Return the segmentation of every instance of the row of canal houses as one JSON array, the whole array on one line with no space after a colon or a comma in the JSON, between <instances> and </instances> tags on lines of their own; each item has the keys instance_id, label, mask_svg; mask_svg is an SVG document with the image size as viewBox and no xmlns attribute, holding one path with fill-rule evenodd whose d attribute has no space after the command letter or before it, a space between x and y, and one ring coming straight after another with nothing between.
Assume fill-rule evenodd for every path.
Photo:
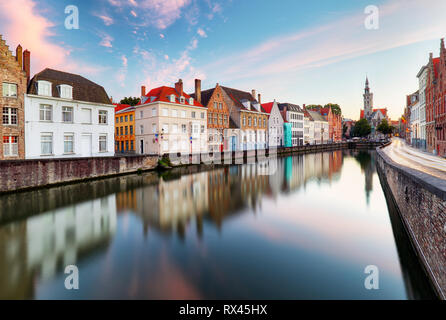
<instances>
[{"instance_id":1,"label":"row of canal houses","mask_svg":"<svg viewBox=\"0 0 446 320\"><path fill-rule=\"evenodd\" d=\"M261 95L254 90L249 92L218 85L206 90L201 90L201 80L195 79L195 91L190 94L184 92L183 81L179 80L173 87L163 86L146 91L146 87L142 85L140 101L136 106L114 104L103 87L79 75L47 68L30 78L31 53L19 45L14 56L0 34L0 109L2 116L0 127L0 160L60 158L112 156L116 153L154 154L177 153L194 153L249 150L327 143L339 140L331 120L333 116L330 109L315 112L294 104L273 102L261 104Z\"/></svg>"},{"instance_id":2,"label":"row of canal houses","mask_svg":"<svg viewBox=\"0 0 446 320\"><path fill-rule=\"evenodd\" d=\"M181 78L173 87L163 86L146 92L146 87L142 85L140 102L135 106L116 104L115 120L116 124L116 153L154 154L175 153L194 153L251 150L326 143L340 140L340 136L330 135L330 125L331 109L317 111L312 111L294 104L273 102L261 104L261 95L254 90L249 92L223 86L217 83L213 88L202 90L200 79L195 79L195 91L190 94L185 93Z\"/></svg>"}]
</instances>

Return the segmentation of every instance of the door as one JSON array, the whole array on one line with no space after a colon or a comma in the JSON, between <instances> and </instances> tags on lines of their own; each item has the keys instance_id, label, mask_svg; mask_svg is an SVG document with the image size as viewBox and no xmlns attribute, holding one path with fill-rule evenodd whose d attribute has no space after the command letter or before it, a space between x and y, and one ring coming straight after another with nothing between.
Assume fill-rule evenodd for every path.
<instances>
[{"instance_id":1,"label":"door","mask_svg":"<svg viewBox=\"0 0 446 320\"><path fill-rule=\"evenodd\" d=\"M144 141L142 140L140 140L140 154L144 154Z\"/></svg>"},{"instance_id":2,"label":"door","mask_svg":"<svg viewBox=\"0 0 446 320\"><path fill-rule=\"evenodd\" d=\"M84 157L91 157L92 155L92 136L90 135L82 135L81 142L81 156Z\"/></svg>"},{"instance_id":3,"label":"door","mask_svg":"<svg viewBox=\"0 0 446 320\"><path fill-rule=\"evenodd\" d=\"M231 149L232 151L236 151L236 138L237 137L233 136L231 138Z\"/></svg>"}]
</instances>

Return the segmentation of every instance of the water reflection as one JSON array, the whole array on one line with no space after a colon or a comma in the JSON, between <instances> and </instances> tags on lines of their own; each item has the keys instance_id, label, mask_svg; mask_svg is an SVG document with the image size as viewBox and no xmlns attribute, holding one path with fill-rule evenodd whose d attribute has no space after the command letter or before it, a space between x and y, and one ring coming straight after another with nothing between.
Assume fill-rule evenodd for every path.
<instances>
[{"instance_id":1,"label":"water reflection","mask_svg":"<svg viewBox=\"0 0 446 320\"><path fill-rule=\"evenodd\" d=\"M233 298L403 298L415 296L407 292L416 290L402 274L384 197L380 188L374 187L375 165L374 152L336 151L323 153L290 156L277 159L276 170L272 175L263 175L258 164L219 166L213 168L191 167L176 169L161 176L155 173L121 177L0 197L0 298ZM390 273L385 276L392 287L374 295L363 290L363 262L368 254L375 257L378 252L382 256L375 258ZM89 281L79 293L70 293L62 288L64 266L70 264L81 265ZM365 177L363 203L357 185ZM327 266L329 270L317 270L316 264ZM327 252L328 248L337 245L338 250ZM356 212L350 210L353 201Z\"/></svg>"}]
</instances>

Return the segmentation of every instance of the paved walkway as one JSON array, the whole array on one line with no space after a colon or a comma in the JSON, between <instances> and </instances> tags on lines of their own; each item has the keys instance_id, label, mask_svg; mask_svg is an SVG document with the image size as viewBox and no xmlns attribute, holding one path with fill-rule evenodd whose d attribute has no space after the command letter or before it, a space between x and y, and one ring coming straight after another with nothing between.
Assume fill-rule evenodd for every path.
<instances>
[{"instance_id":1,"label":"paved walkway","mask_svg":"<svg viewBox=\"0 0 446 320\"><path fill-rule=\"evenodd\" d=\"M400 164L436 177L446 180L446 159L436 156L430 154L416 149L409 146L402 140L398 138L394 138L391 145L382 149L392 160Z\"/></svg>"}]
</instances>

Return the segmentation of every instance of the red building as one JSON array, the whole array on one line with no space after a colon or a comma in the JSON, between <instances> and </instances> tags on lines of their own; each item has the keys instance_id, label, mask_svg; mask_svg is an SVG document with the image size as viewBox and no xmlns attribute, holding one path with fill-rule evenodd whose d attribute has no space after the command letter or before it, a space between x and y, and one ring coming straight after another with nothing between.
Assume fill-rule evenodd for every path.
<instances>
[{"instance_id":1,"label":"red building","mask_svg":"<svg viewBox=\"0 0 446 320\"><path fill-rule=\"evenodd\" d=\"M329 139L333 142L343 141L342 140L342 130L343 132L342 123L342 116L334 113L333 112L331 108L327 107L328 108L321 108L319 111L322 116L326 117L327 120L329 124Z\"/></svg>"},{"instance_id":2,"label":"red building","mask_svg":"<svg viewBox=\"0 0 446 320\"><path fill-rule=\"evenodd\" d=\"M446 100L445 102L446 94L446 51L444 43L444 39L441 39L440 52L440 56L438 64L438 70L436 88L437 86L436 93L437 91L436 99L437 103L434 107L435 135L436 137L436 146L437 154L444 157L446 156Z\"/></svg>"},{"instance_id":3,"label":"red building","mask_svg":"<svg viewBox=\"0 0 446 320\"><path fill-rule=\"evenodd\" d=\"M438 69L439 71L440 58L433 58L433 54L431 52L430 55L429 62L427 66L428 70L426 92L426 146L428 151L432 152L437 149L436 142L435 115L435 110L438 103L437 91ZM409 119L406 120L409 121Z\"/></svg>"}]
</instances>

